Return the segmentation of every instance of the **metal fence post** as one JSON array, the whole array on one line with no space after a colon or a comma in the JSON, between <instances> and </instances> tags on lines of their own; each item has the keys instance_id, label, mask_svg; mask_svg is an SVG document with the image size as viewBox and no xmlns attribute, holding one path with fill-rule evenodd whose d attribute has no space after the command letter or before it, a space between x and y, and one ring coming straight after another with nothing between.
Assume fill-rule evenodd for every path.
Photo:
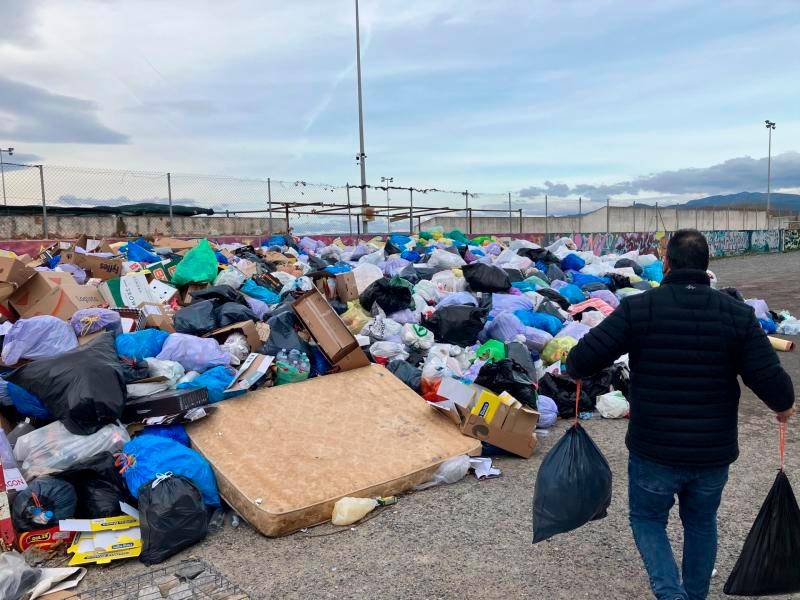
<instances>
[{"instance_id":1,"label":"metal fence post","mask_svg":"<svg viewBox=\"0 0 800 600\"><path fill-rule=\"evenodd\" d=\"M523 232L523 209L519 209L519 233L522 234Z\"/></svg>"},{"instance_id":2,"label":"metal fence post","mask_svg":"<svg viewBox=\"0 0 800 600\"><path fill-rule=\"evenodd\" d=\"M349 244L352 244L353 235L352 226L351 212L350 195L350 188L349 181L346 185L347 204L348 218L348 226L350 238Z\"/></svg>"},{"instance_id":3,"label":"metal fence post","mask_svg":"<svg viewBox=\"0 0 800 600\"><path fill-rule=\"evenodd\" d=\"M169 215L170 233L174 236L174 228L173 213L172 198L171 177L171 173L167 171L167 189L168 193Z\"/></svg>"},{"instance_id":4,"label":"metal fence post","mask_svg":"<svg viewBox=\"0 0 800 600\"><path fill-rule=\"evenodd\" d=\"M409 235L413 235L413 228L414 230L413 223L413 188L409 188L410 197L409 214Z\"/></svg>"},{"instance_id":5,"label":"metal fence post","mask_svg":"<svg viewBox=\"0 0 800 600\"><path fill-rule=\"evenodd\" d=\"M582 221L582 198L583 197L579 196L579 214L578 229L578 233L582 233L583 232Z\"/></svg>"},{"instance_id":6,"label":"metal fence post","mask_svg":"<svg viewBox=\"0 0 800 600\"><path fill-rule=\"evenodd\" d=\"M273 233L272 224L272 209L271 186L271 178L268 177L267 181L268 187L268 233L271 238ZM348 185L348 211L349 209L349 183Z\"/></svg>"},{"instance_id":7,"label":"metal fence post","mask_svg":"<svg viewBox=\"0 0 800 600\"><path fill-rule=\"evenodd\" d=\"M637 211L636 206L636 201L633 201L633 232L637 232L636 225L636 215Z\"/></svg>"},{"instance_id":8,"label":"metal fence post","mask_svg":"<svg viewBox=\"0 0 800 600\"><path fill-rule=\"evenodd\" d=\"M726 229L730 231L730 207L726 205Z\"/></svg>"},{"instance_id":9,"label":"metal fence post","mask_svg":"<svg viewBox=\"0 0 800 600\"><path fill-rule=\"evenodd\" d=\"M287 235L291 235L290 226L289 205L287 204L285 205L285 209L286 229Z\"/></svg>"},{"instance_id":10,"label":"metal fence post","mask_svg":"<svg viewBox=\"0 0 800 600\"><path fill-rule=\"evenodd\" d=\"M39 172L40 176L41 194L42 204L43 226L43 236L46 241L49 236L46 200L45 188L43 172L43 165L37 165Z\"/></svg>"},{"instance_id":11,"label":"metal fence post","mask_svg":"<svg viewBox=\"0 0 800 600\"><path fill-rule=\"evenodd\" d=\"M464 193L465 199L465 210L466 224L467 233L471 236L471 216L469 206L469 193L466 189Z\"/></svg>"},{"instance_id":12,"label":"metal fence post","mask_svg":"<svg viewBox=\"0 0 800 600\"><path fill-rule=\"evenodd\" d=\"M511 237L513 233L512 214L511 194L509 191L508 195L509 215L509 237Z\"/></svg>"},{"instance_id":13,"label":"metal fence post","mask_svg":"<svg viewBox=\"0 0 800 600\"><path fill-rule=\"evenodd\" d=\"M610 198L607 198L606 211L606 233L610 233Z\"/></svg>"}]
</instances>

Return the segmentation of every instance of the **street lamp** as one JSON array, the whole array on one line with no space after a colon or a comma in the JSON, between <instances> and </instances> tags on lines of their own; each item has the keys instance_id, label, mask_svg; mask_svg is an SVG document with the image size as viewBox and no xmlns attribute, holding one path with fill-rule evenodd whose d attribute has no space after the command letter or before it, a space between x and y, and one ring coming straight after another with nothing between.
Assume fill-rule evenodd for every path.
<instances>
[{"instance_id":1,"label":"street lamp","mask_svg":"<svg viewBox=\"0 0 800 600\"><path fill-rule=\"evenodd\" d=\"M765 126L769 131L768 154L768 169L767 192L767 207L766 211L767 223L767 229L770 229L770 207L771 193L770 189L771 171L771 136L772 132L776 127L776 123L769 120L765 120Z\"/></svg>"},{"instance_id":2,"label":"street lamp","mask_svg":"<svg viewBox=\"0 0 800 600\"><path fill-rule=\"evenodd\" d=\"M362 211L362 231L366 233L368 224L366 217L367 193L365 163L367 157L365 152L363 110L362 91L361 64L360 37L359 1L355 0L356 49L357 51L357 59L356 63L357 73L357 88L360 150L356 158L360 168Z\"/></svg>"},{"instance_id":3,"label":"street lamp","mask_svg":"<svg viewBox=\"0 0 800 600\"><path fill-rule=\"evenodd\" d=\"M391 225L391 214L389 208L390 201L389 194L389 184L394 181L394 177L381 177L381 183L385 183L386 191L387 213L387 233L391 232L390 231Z\"/></svg>"},{"instance_id":4,"label":"street lamp","mask_svg":"<svg viewBox=\"0 0 800 600\"><path fill-rule=\"evenodd\" d=\"M8 147L10 148L4 149L0 148L0 179L2 182L2 190L3 202L4 206L7 205L5 184L4 175L4 165L2 157L3 153L8 153L9 157L13 155L14 149L13 147Z\"/></svg>"}]
</instances>

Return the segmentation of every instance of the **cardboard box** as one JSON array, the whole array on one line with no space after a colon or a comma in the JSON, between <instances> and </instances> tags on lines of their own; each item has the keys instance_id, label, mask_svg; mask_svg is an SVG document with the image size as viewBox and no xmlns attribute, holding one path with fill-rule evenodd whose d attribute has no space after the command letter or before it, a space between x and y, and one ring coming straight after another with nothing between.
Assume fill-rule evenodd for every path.
<instances>
[{"instance_id":1,"label":"cardboard box","mask_svg":"<svg viewBox=\"0 0 800 600\"><path fill-rule=\"evenodd\" d=\"M61 251L61 259L60 263L73 264L89 272L92 277L104 280L110 280L122 276L123 272L124 257L103 257L91 254L84 254L73 250Z\"/></svg>"},{"instance_id":2,"label":"cardboard box","mask_svg":"<svg viewBox=\"0 0 800 600\"><path fill-rule=\"evenodd\" d=\"M192 292L204 289L209 287L207 283L199 284L192 283L182 288L182 292L180 297L179 302L182 306L189 306L192 302Z\"/></svg>"},{"instance_id":3,"label":"cardboard box","mask_svg":"<svg viewBox=\"0 0 800 600\"><path fill-rule=\"evenodd\" d=\"M539 416L538 412L522 405L511 396L505 392L499 396L484 388L474 385L467 385L450 378L444 378L436 394L448 401L437 403L428 403L457 425L463 434L489 443L521 457L528 458L533 454L537 444L535 432Z\"/></svg>"},{"instance_id":4,"label":"cardboard box","mask_svg":"<svg viewBox=\"0 0 800 600\"><path fill-rule=\"evenodd\" d=\"M148 267L154 279L167 283L171 281L177 266L181 261L178 259L173 259L171 260L153 264Z\"/></svg>"},{"instance_id":5,"label":"cardboard box","mask_svg":"<svg viewBox=\"0 0 800 600\"><path fill-rule=\"evenodd\" d=\"M150 289L157 301L166 304L168 304L171 300L178 292L177 288L161 281L157 279L153 279L149 284Z\"/></svg>"},{"instance_id":6,"label":"cardboard box","mask_svg":"<svg viewBox=\"0 0 800 600\"><path fill-rule=\"evenodd\" d=\"M50 315L58 317L68 321L77 310L105 305L105 300L98 292L98 287L78 285L70 274L54 272L39 272L10 297L10 303L21 317L27 318L42 315Z\"/></svg>"},{"instance_id":7,"label":"cardboard box","mask_svg":"<svg viewBox=\"0 0 800 600\"><path fill-rule=\"evenodd\" d=\"M230 334L234 332L240 332L245 336L250 347L251 351L259 349L262 345L255 323L252 321L243 321L226 326L212 331L203 335L202 337L210 337L216 339L221 345L225 341Z\"/></svg>"},{"instance_id":8,"label":"cardboard box","mask_svg":"<svg viewBox=\"0 0 800 600\"><path fill-rule=\"evenodd\" d=\"M158 303L158 298L151 288L149 282L144 274L132 274L106 281L98 287L99 292L106 301L111 307L124 308L122 307L135 308L143 303Z\"/></svg>"},{"instance_id":9,"label":"cardboard box","mask_svg":"<svg viewBox=\"0 0 800 600\"><path fill-rule=\"evenodd\" d=\"M318 291L314 289L302 295L292 304L292 308L296 315L318 344L322 352L333 366L341 371L348 370L369 365L369 360L360 347L356 339L327 301Z\"/></svg>"},{"instance_id":10,"label":"cardboard box","mask_svg":"<svg viewBox=\"0 0 800 600\"><path fill-rule=\"evenodd\" d=\"M15 545L21 553L31 547L35 547L41 550L51 550L62 544L70 545L77 533L73 531L61 531L58 525L54 527L29 531L18 533Z\"/></svg>"},{"instance_id":11,"label":"cardboard box","mask_svg":"<svg viewBox=\"0 0 800 600\"><path fill-rule=\"evenodd\" d=\"M0 300L5 300L20 288L37 273L34 269L27 267L21 260L8 257L0 257Z\"/></svg>"},{"instance_id":12,"label":"cardboard box","mask_svg":"<svg viewBox=\"0 0 800 600\"><path fill-rule=\"evenodd\" d=\"M129 399L126 403L121 420L124 424L142 422L148 418L172 416L194 408L204 407L209 404L207 389L202 388L183 390L169 390L134 399Z\"/></svg>"},{"instance_id":13,"label":"cardboard box","mask_svg":"<svg viewBox=\"0 0 800 600\"><path fill-rule=\"evenodd\" d=\"M315 286L326 299L330 301L338 298L338 292L336 282L336 278L333 276L322 276L314 279L313 281Z\"/></svg>"},{"instance_id":14,"label":"cardboard box","mask_svg":"<svg viewBox=\"0 0 800 600\"><path fill-rule=\"evenodd\" d=\"M147 314L138 308L110 308L112 310L120 315L123 333L131 333L145 328L146 326Z\"/></svg>"},{"instance_id":15,"label":"cardboard box","mask_svg":"<svg viewBox=\"0 0 800 600\"><path fill-rule=\"evenodd\" d=\"M353 271L343 273L335 275L337 293L339 300L345 303L359 298L359 293L357 284Z\"/></svg>"},{"instance_id":16,"label":"cardboard box","mask_svg":"<svg viewBox=\"0 0 800 600\"><path fill-rule=\"evenodd\" d=\"M134 558L140 555L142 547L141 531L139 527L132 527L121 531L81 532L67 550L68 553L73 555L68 564L72 566L92 563L101 564L106 564L112 561L127 558Z\"/></svg>"},{"instance_id":17,"label":"cardboard box","mask_svg":"<svg viewBox=\"0 0 800 600\"><path fill-rule=\"evenodd\" d=\"M170 248L176 252L193 248L199 243L199 239L184 240L175 238L163 237L155 240L154 245L155 247L164 248Z\"/></svg>"},{"instance_id":18,"label":"cardboard box","mask_svg":"<svg viewBox=\"0 0 800 600\"><path fill-rule=\"evenodd\" d=\"M89 253L93 252L114 253L114 251L105 239L92 239L85 235L83 235L77 239L74 245L75 248L81 248L85 250Z\"/></svg>"},{"instance_id":19,"label":"cardboard box","mask_svg":"<svg viewBox=\"0 0 800 600\"><path fill-rule=\"evenodd\" d=\"M144 328L155 328L160 329L169 333L176 333L172 317L166 313L166 307L159 303L142 303L137 307L145 316Z\"/></svg>"},{"instance_id":20,"label":"cardboard box","mask_svg":"<svg viewBox=\"0 0 800 600\"><path fill-rule=\"evenodd\" d=\"M245 360L240 367L234 380L224 392L239 392L246 391L266 374L273 361L273 357L257 353L251 353Z\"/></svg>"}]
</instances>

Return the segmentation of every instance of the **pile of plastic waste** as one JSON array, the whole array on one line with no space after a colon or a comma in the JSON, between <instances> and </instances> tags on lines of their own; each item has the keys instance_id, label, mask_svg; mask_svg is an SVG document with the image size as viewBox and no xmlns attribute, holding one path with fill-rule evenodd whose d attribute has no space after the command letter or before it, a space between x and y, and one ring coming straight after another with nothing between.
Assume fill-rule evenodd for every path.
<instances>
[{"instance_id":1,"label":"pile of plastic waste","mask_svg":"<svg viewBox=\"0 0 800 600\"><path fill-rule=\"evenodd\" d=\"M341 368L309 333L291 307L308 292L321 293L373 362L381 364L433 405L452 398L454 382L536 411L539 431L575 414L576 384L562 368L571 349L618 306L621 299L658 286L664 274L658 256L635 251L601 256L577 250L568 237L543 247L524 239L504 240L435 229L412 236L397 234L353 243L276 235L260 244L213 244L207 240L137 239L115 243L85 239L49 248L33 259L2 252L6 279L0 282L2 361L0 368L0 456L12 511L11 533L0 531L5 544L22 552L58 548L69 553L72 565L93 564L124 538L130 549L112 558L138 558L148 564L160 562L222 526L226 516L211 466L190 444L184 425L212 413L216 404L262 387L294 384ZM628 373L625 356L609 369L581 382L580 417L626 417ZM766 332L798 335L800 322L786 312L773 313L762 300L749 300ZM37 579L12 560L18 576ZM503 452L490 443L484 443L485 454Z\"/></svg>"}]
</instances>

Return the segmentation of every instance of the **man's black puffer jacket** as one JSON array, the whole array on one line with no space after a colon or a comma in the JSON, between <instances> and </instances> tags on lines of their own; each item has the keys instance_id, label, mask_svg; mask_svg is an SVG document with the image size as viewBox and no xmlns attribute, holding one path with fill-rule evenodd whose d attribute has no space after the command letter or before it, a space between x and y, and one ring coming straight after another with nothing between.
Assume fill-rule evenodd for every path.
<instances>
[{"instance_id":1,"label":"man's black puffer jacket","mask_svg":"<svg viewBox=\"0 0 800 600\"><path fill-rule=\"evenodd\" d=\"M631 375L629 394L630 420L626 443L631 453L651 461L672 466L705 467L728 465L738 458L737 416L740 391L737 376L775 412L789 409L794 403L793 385L759 324L751 307L736 299L711 288L706 271L685 269L670 272L658 288L624 299L616 310L588 333L570 353L567 360L568 373L575 378L588 376L608 366L622 354L628 353Z\"/></svg>"}]
</instances>

